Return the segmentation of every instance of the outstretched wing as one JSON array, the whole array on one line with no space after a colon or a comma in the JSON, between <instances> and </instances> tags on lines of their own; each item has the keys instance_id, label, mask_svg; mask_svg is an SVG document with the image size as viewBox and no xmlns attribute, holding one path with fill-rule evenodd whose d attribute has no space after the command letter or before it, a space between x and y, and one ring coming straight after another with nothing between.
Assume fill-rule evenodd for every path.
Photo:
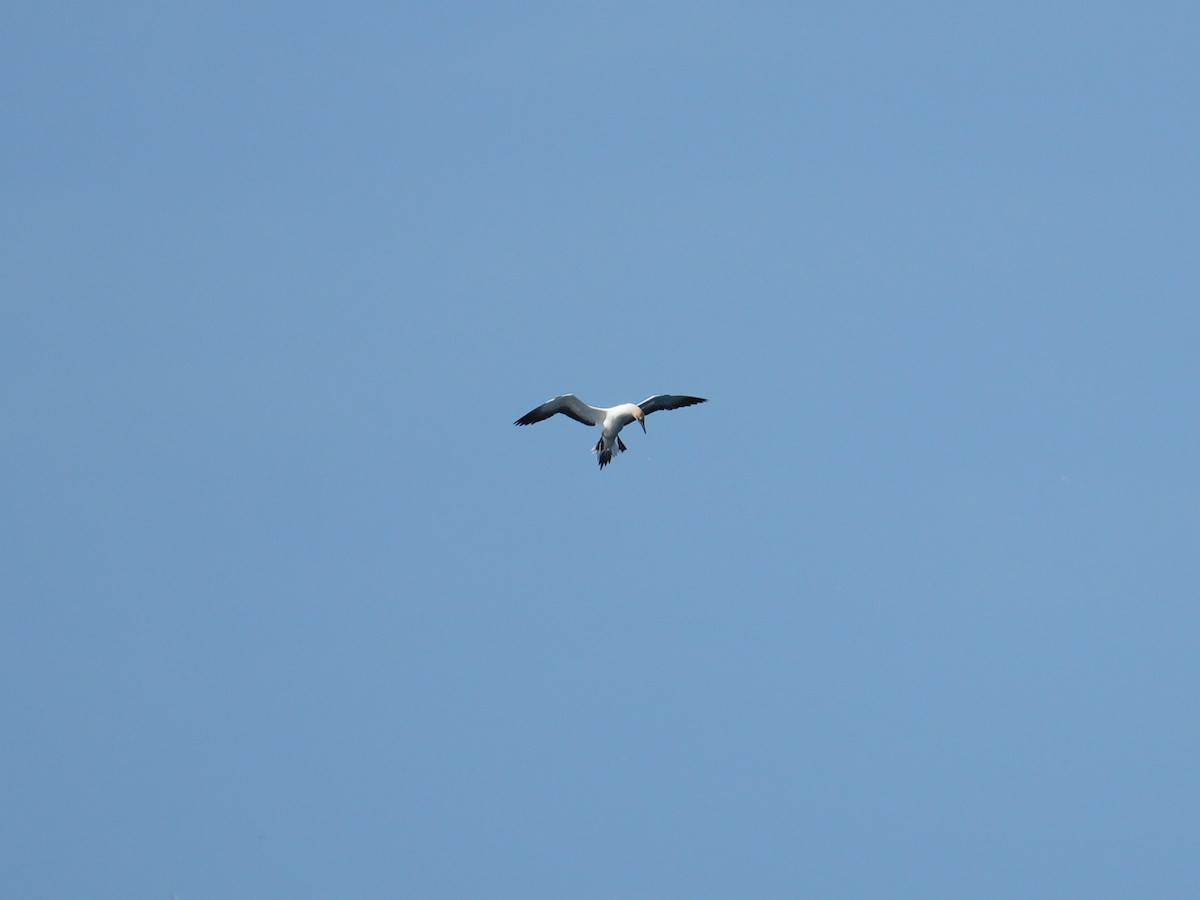
<instances>
[{"instance_id":1,"label":"outstretched wing","mask_svg":"<svg viewBox=\"0 0 1200 900\"><path fill-rule=\"evenodd\" d=\"M533 424L544 420L556 414L561 413L577 421L587 425L599 425L605 420L606 411L589 406L572 394L567 394L555 398L530 411L513 423L522 426Z\"/></svg>"},{"instance_id":2,"label":"outstretched wing","mask_svg":"<svg viewBox=\"0 0 1200 900\"><path fill-rule=\"evenodd\" d=\"M677 409L701 403L707 402L706 398L701 398L692 396L660 394L653 396L637 404L645 416L657 411Z\"/></svg>"}]
</instances>

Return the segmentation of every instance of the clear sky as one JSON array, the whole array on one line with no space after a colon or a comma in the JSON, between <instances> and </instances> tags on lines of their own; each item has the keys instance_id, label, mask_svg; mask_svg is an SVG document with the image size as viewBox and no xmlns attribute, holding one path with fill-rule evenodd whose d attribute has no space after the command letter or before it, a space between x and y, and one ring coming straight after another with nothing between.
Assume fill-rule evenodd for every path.
<instances>
[{"instance_id":1,"label":"clear sky","mask_svg":"<svg viewBox=\"0 0 1200 900\"><path fill-rule=\"evenodd\" d=\"M635 897L1169 897L1200 892L1200 87L1200 14L1195 3L78 4L17 1L0 10L0 437L0 896L28 898ZM593 431L564 418L518 430L515 418L564 391L605 406L667 392L707 396L708 405L654 415L610 469L596 469Z\"/></svg>"}]
</instances>

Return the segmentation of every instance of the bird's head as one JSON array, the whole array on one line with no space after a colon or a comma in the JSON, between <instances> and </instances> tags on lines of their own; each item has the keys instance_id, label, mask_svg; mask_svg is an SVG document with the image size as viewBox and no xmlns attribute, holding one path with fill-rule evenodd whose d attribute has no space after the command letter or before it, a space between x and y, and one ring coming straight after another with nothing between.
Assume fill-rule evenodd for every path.
<instances>
[{"instance_id":1,"label":"bird's head","mask_svg":"<svg viewBox=\"0 0 1200 900\"><path fill-rule=\"evenodd\" d=\"M646 432L645 416L640 408L635 405L634 408L634 416L640 424L645 434Z\"/></svg>"}]
</instances>

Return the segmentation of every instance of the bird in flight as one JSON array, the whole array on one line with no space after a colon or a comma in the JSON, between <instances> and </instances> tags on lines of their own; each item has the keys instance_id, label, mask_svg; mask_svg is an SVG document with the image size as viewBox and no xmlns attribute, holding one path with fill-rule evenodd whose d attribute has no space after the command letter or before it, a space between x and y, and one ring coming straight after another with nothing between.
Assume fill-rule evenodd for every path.
<instances>
[{"instance_id":1,"label":"bird in flight","mask_svg":"<svg viewBox=\"0 0 1200 900\"><path fill-rule=\"evenodd\" d=\"M513 423L518 426L530 425L542 421L560 413L586 425L603 425L602 436L594 448L601 470L611 462L615 453L624 452L627 448L619 436L623 427L636 420L646 431L645 418L653 412L676 409L707 402L705 398L680 395L661 394L652 396L638 404L627 403L608 408L598 408L587 405L573 394L565 394L550 400L527 413Z\"/></svg>"}]
</instances>

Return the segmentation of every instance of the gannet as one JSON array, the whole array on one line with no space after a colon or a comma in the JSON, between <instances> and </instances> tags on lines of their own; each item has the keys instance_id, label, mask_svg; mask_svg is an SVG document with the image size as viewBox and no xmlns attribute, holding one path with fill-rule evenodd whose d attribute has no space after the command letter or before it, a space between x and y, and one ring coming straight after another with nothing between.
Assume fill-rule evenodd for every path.
<instances>
[{"instance_id":1,"label":"gannet","mask_svg":"<svg viewBox=\"0 0 1200 900\"><path fill-rule=\"evenodd\" d=\"M646 430L645 417L656 411L676 409L706 402L705 398L689 396L661 394L652 396L638 404L627 403L608 408L598 408L587 405L573 394L566 394L552 399L532 410L513 423L518 426L532 425L560 413L586 425L603 425L602 436L593 450L597 455L601 470L612 461L615 452L624 452L627 448L618 435L624 426L636 420Z\"/></svg>"}]
</instances>

